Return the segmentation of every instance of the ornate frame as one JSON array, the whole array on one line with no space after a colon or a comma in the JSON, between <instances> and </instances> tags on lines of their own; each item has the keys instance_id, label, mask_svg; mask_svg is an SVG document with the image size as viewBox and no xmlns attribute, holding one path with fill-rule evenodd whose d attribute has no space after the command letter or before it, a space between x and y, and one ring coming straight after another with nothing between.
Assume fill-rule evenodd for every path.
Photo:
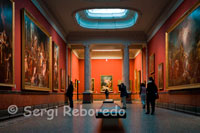
<instances>
[{"instance_id":1,"label":"ornate frame","mask_svg":"<svg viewBox=\"0 0 200 133\"><path fill-rule=\"evenodd\" d=\"M13 66L12 67L13 75L11 76L13 76L12 80L13 80L12 84L0 83L0 86L15 87L16 86L15 83L15 66L14 68L15 64L15 44L14 46L15 38L15 31L14 33L15 27L15 2L12 0L8 0L11 2L12 8L12 44L11 42L12 48L12 62Z\"/></svg>"},{"instance_id":2,"label":"ornate frame","mask_svg":"<svg viewBox=\"0 0 200 133\"><path fill-rule=\"evenodd\" d=\"M25 90L43 91L51 91L52 89L52 38L45 28L33 17L31 13L30 13L25 9L23 9L22 12L22 89ZM25 85L25 60L24 62L25 56L25 17L24 17L25 15L29 17L35 24L39 29L40 27L40 30L46 34L49 39L49 87L40 87Z\"/></svg>"},{"instance_id":3,"label":"ornate frame","mask_svg":"<svg viewBox=\"0 0 200 133\"><path fill-rule=\"evenodd\" d=\"M164 64L162 63L161 62L158 66L158 87L160 90L164 89ZM163 76L161 77L163 80L163 86L161 88L159 85L160 80L159 77L159 68L160 66L162 70L161 71Z\"/></svg>"},{"instance_id":4,"label":"ornate frame","mask_svg":"<svg viewBox=\"0 0 200 133\"><path fill-rule=\"evenodd\" d=\"M155 73L155 53L154 53L149 57L149 73L151 74ZM153 70L150 69L151 67L150 68L151 64L152 62L153 64L153 69L152 67Z\"/></svg>"},{"instance_id":5,"label":"ornate frame","mask_svg":"<svg viewBox=\"0 0 200 133\"><path fill-rule=\"evenodd\" d=\"M184 21L184 19L190 15L194 10L200 6L200 2L198 1L194 6L183 14L178 20L179 21L174 22L176 23L174 24L169 28L165 34L165 41L166 45L165 48L166 52L165 50L166 58L166 77L165 75L166 79L166 89L169 90L176 90L185 89L200 88L200 83L192 84L185 85L171 86L169 88L168 83L168 79L169 81L168 76L169 76L168 73L169 70L167 69L169 69L168 64L169 63L168 60L169 56L168 55L168 49L169 51L168 47L169 43L168 45L168 34L173 30L183 21Z\"/></svg>"},{"instance_id":6,"label":"ornate frame","mask_svg":"<svg viewBox=\"0 0 200 133\"><path fill-rule=\"evenodd\" d=\"M61 91L65 91L66 87L66 77L65 70L64 69L60 69L60 75L61 87L60 86L61 90ZM62 88L63 86L63 82L64 80L64 88ZM63 78L64 78L65 79L63 79Z\"/></svg>"},{"instance_id":7,"label":"ornate frame","mask_svg":"<svg viewBox=\"0 0 200 133\"><path fill-rule=\"evenodd\" d=\"M54 79L54 66L53 68L54 62L54 55L56 45L58 48L58 54L57 52L58 55L58 78L57 76L58 80L58 87L56 90L54 87L54 83L53 85L54 80L52 80L52 85L53 91L58 91L59 89L59 85L61 78L60 79L59 81L59 76L60 78L59 74L60 76L61 74L59 70L60 63L59 62L59 50L60 50L58 45L54 42L53 43L53 53L52 66L53 70L52 68L52 79Z\"/></svg>"},{"instance_id":8,"label":"ornate frame","mask_svg":"<svg viewBox=\"0 0 200 133\"><path fill-rule=\"evenodd\" d=\"M103 76L111 76L112 78L112 88L111 86L112 90L112 91L109 92L113 92L113 76L111 75L101 75L100 78L100 86L101 85L101 78ZM100 90L101 88L100 92L104 92L106 91L102 91L102 86L101 86L100 87Z\"/></svg>"}]
</instances>

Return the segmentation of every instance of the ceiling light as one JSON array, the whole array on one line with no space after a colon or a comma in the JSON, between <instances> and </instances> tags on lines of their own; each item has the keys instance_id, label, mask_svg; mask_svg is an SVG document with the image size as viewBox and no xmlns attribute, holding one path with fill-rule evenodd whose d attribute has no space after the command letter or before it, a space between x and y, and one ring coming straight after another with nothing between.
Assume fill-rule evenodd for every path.
<instances>
[{"instance_id":1,"label":"ceiling light","mask_svg":"<svg viewBox=\"0 0 200 133\"><path fill-rule=\"evenodd\" d=\"M91 51L100 52L114 52L121 51L121 49L94 49Z\"/></svg>"}]
</instances>

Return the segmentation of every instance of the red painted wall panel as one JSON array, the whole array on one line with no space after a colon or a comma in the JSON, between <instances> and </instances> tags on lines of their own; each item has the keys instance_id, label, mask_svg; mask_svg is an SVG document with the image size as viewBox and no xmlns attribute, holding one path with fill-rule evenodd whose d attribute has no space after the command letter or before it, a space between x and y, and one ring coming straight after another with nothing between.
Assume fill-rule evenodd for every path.
<instances>
[{"instance_id":1,"label":"red painted wall panel","mask_svg":"<svg viewBox=\"0 0 200 133\"><path fill-rule=\"evenodd\" d=\"M79 60L73 52L72 53L72 81L75 82L75 79L79 80Z\"/></svg>"},{"instance_id":2,"label":"red painted wall panel","mask_svg":"<svg viewBox=\"0 0 200 133\"><path fill-rule=\"evenodd\" d=\"M108 59L108 61L107 61L104 59L92 59L91 62L91 78L94 78L95 80L95 89L94 93L102 93L100 92L101 84L101 80L100 82L101 75L112 75L113 77L113 93L118 93L118 89L117 84L118 86L118 80L122 80L122 60L120 59ZM79 76L80 82L79 87L80 85L79 93L85 92L84 91L84 61L85 60L81 59L79 61ZM130 80L132 80L134 79L133 70L134 61L132 58L130 61ZM104 94L103 92L102 94Z\"/></svg>"},{"instance_id":3,"label":"red painted wall panel","mask_svg":"<svg viewBox=\"0 0 200 133\"><path fill-rule=\"evenodd\" d=\"M14 66L15 70L14 72L15 74L15 81L16 87L12 88L12 91L22 91L21 85L21 79L22 75L21 72L22 68L21 64L22 60L21 58L22 48L22 18L22 9L24 8L33 15L36 19L49 33L52 37L52 41L54 41L59 47L59 68L65 69L66 59L66 44L44 17L34 5L31 1L32 0L14 0L15 2L15 30L14 28L15 35L15 39L14 43L15 47L14 51L15 53L14 58L15 62ZM27 94L15 93L11 93L8 92L0 94L1 99L0 100L5 104L0 104L0 109L4 109L8 106L12 104L15 104L19 106L33 105L42 104L55 103L62 102L64 101L64 97L62 94L58 95L51 94L47 95L46 94L44 95L39 92L35 92L33 95L31 92ZM58 93L62 93L59 89Z\"/></svg>"},{"instance_id":4,"label":"red painted wall panel","mask_svg":"<svg viewBox=\"0 0 200 133\"><path fill-rule=\"evenodd\" d=\"M151 54L155 53L155 81L158 86L158 66L160 63L164 63L164 77L166 76L166 72L165 74L166 69L165 47L165 33L181 16L195 4L198 0L185 0L177 9L165 23L156 34L148 43L148 56L153 55ZM164 89L166 85L166 80L164 80Z\"/></svg>"},{"instance_id":5,"label":"red painted wall panel","mask_svg":"<svg viewBox=\"0 0 200 133\"><path fill-rule=\"evenodd\" d=\"M66 51L66 45L65 43L53 28L39 11L30 0L15 0L15 76L16 90L20 91L21 89L21 52L22 42L21 38L22 33L21 28L22 30L22 25L21 12L23 8L24 8L33 15L40 24L49 32L52 37L52 39L59 47L60 52L59 53L59 63L60 63L59 67L63 69L65 69L66 59L66 54L65 49Z\"/></svg>"},{"instance_id":6,"label":"red painted wall panel","mask_svg":"<svg viewBox=\"0 0 200 133\"><path fill-rule=\"evenodd\" d=\"M175 23L176 23L179 18L184 15L185 12L195 5L195 3L199 0L184 0L184 1L176 10L165 23L159 30L155 35L148 43L148 56L153 55L151 54L155 53L155 81L158 86L158 66L160 63L164 63L164 90L161 91L167 92L166 87L166 68L165 45L165 32ZM171 103L188 105L193 106L200 106L199 101L200 94L199 89L195 89L197 90L189 90L181 91L183 90L176 91L173 93L172 94L173 90L171 93L161 93L158 102L167 103Z\"/></svg>"}]
</instances>

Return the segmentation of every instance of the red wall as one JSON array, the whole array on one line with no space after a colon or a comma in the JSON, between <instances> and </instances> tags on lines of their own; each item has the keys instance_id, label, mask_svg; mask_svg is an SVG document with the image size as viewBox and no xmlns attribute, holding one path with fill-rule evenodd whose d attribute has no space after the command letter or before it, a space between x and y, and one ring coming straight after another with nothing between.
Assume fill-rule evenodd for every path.
<instances>
[{"instance_id":1,"label":"red wall","mask_svg":"<svg viewBox=\"0 0 200 133\"><path fill-rule=\"evenodd\" d=\"M73 52L72 53L72 81L75 82L75 79L79 80L79 60Z\"/></svg>"},{"instance_id":2,"label":"red wall","mask_svg":"<svg viewBox=\"0 0 200 133\"><path fill-rule=\"evenodd\" d=\"M176 10L165 23L156 34L148 43L148 52L149 50L148 56L153 55L151 54L155 53L155 81L158 86L158 66L160 63L164 63L164 77L166 76L166 68L165 45L165 33L181 16L195 4L198 0L184 0L184 1ZM196 106L200 106L199 100L200 94L198 90L199 89L193 90L190 89L190 90L181 91L181 90L173 92L173 91L169 93L161 93L161 95L159 99L160 102L174 103L179 104L183 104ZM161 91L168 92L166 89L166 78L164 78L164 88L165 89Z\"/></svg>"},{"instance_id":3,"label":"red wall","mask_svg":"<svg viewBox=\"0 0 200 133\"><path fill-rule=\"evenodd\" d=\"M113 93L118 93L118 89L117 84L118 86L118 80L122 80L122 59L108 59L108 61L107 61L104 59L92 59L91 62L91 78L94 78L95 80L95 89L94 93L98 93L96 94L102 93L100 92L101 84L101 80L100 82L101 75L112 75L113 77ZM85 60L81 59L79 61L79 76L80 82L79 87L80 85L79 93L83 93L84 91L84 61ZM132 70L134 64L134 60L132 58L130 61L130 80L132 80L134 79L133 75L134 77L133 68ZM104 94L103 92L102 94Z\"/></svg>"},{"instance_id":4,"label":"red wall","mask_svg":"<svg viewBox=\"0 0 200 133\"><path fill-rule=\"evenodd\" d=\"M156 34L148 43L148 52L149 50L148 56L153 55L151 54L155 53L155 81L157 85L158 83L158 66L160 63L164 63L164 78L166 74L165 72L166 70L165 46L165 33L181 16L197 2L199 0L185 0L171 16L160 29ZM166 81L164 81L164 86L166 86Z\"/></svg>"},{"instance_id":5,"label":"red wall","mask_svg":"<svg viewBox=\"0 0 200 133\"><path fill-rule=\"evenodd\" d=\"M66 45L65 43L53 28L43 16L30 0L16 0L15 3L15 76L16 90L20 91L21 89L21 52L22 42L21 37L22 39L22 33L21 31L22 27L21 10L24 8L33 15L42 26L49 32L52 37L52 41L54 41L59 47L60 52L59 53L59 63L60 63L59 67L63 69L65 69L66 60L66 55L65 48L66 50Z\"/></svg>"},{"instance_id":6,"label":"red wall","mask_svg":"<svg viewBox=\"0 0 200 133\"><path fill-rule=\"evenodd\" d=\"M22 69L21 63L22 35L22 30L21 32L22 26L22 15L21 17L22 12L21 12L23 8L24 8L33 15L42 26L49 32L52 37L52 41L54 41L59 47L60 52L59 53L59 60L60 66L59 64L60 69L65 69L66 59L66 55L65 48L66 50L66 45L65 43L53 28L39 11L30 0L14 0L15 2L15 30L14 28L15 36L15 41L14 43L15 47L14 51L15 53L14 57L15 63L14 67L15 69L14 74L15 72L15 81L16 87L11 90L20 92L21 90L21 76L21 67ZM17 104L19 101L21 106L28 104L26 102L29 101L28 103L30 105L34 104L38 104L52 102L56 102L63 101L63 95L56 95L54 99L50 100L47 100L53 95L37 95L37 92L32 95L31 92L26 96L26 94L21 95L21 93L13 94L0 94L1 96L1 101L4 101L4 106L0 106L0 109L4 108L6 105L14 103ZM39 99L36 97L41 97L44 96L44 98L39 98ZM5 95L9 95L9 97L3 96ZM33 100L29 99L34 99L34 102ZM60 91L61 90L57 91L60 92Z\"/></svg>"}]
</instances>

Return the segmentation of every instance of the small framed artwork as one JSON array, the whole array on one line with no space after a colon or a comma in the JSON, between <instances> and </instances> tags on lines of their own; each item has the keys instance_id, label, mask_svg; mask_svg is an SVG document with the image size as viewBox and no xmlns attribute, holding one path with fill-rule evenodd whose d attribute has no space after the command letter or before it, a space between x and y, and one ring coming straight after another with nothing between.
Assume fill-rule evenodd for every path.
<instances>
[{"instance_id":1,"label":"small framed artwork","mask_svg":"<svg viewBox=\"0 0 200 133\"><path fill-rule=\"evenodd\" d=\"M61 79L60 77L61 81L60 79L61 83L61 91L65 91L66 85L66 80L65 76L66 78L65 74L65 70L61 69L60 68L60 73L61 77L60 75Z\"/></svg>"},{"instance_id":2,"label":"small framed artwork","mask_svg":"<svg viewBox=\"0 0 200 133\"><path fill-rule=\"evenodd\" d=\"M129 90L131 93L132 89L132 80L129 81L129 86L130 90Z\"/></svg>"},{"instance_id":3,"label":"small framed artwork","mask_svg":"<svg viewBox=\"0 0 200 133\"><path fill-rule=\"evenodd\" d=\"M150 74L153 74L155 71L155 54L152 54L149 58L149 70Z\"/></svg>"},{"instance_id":4,"label":"small framed artwork","mask_svg":"<svg viewBox=\"0 0 200 133\"><path fill-rule=\"evenodd\" d=\"M94 93L95 83L95 79L93 77L91 80L91 89Z\"/></svg>"},{"instance_id":5,"label":"small framed artwork","mask_svg":"<svg viewBox=\"0 0 200 133\"><path fill-rule=\"evenodd\" d=\"M141 71L140 69L137 73L137 88L136 92L140 92L140 88L141 80Z\"/></svg>"},{"instance_id":6,"label":"small framed artwork","mask_svg":"<svg viewBox=\"0 0 200 133\"><path fill-rule=\"evenodd\" d=\"M112 84L113 80L111 75L102 75L101 78L101 92L103 92L107 89L110 91L108 92L113 92L113 82Z\"/></svg>"},{"instance_id":7,"label":"small framed artwork","mask_svg":"<svg viewBox=\"0 0 200 133\"><path fill-rule=\"evenodd\" d=\"M135 68L134 73L134 92L138 91L137 90L137 70Z\"/></svg>"},{"instance_id":8,"label":"small framed artwork","mask_svg":"<svg viewBox=\"0 0 200 133\"><path fill-rule=\"evenodd\" d=\"M164 73L163 68L163 63L162 63L158 65L158 87L160 90L164 89L164 75L163 71Z\"/></svg>"}]
</instances>

